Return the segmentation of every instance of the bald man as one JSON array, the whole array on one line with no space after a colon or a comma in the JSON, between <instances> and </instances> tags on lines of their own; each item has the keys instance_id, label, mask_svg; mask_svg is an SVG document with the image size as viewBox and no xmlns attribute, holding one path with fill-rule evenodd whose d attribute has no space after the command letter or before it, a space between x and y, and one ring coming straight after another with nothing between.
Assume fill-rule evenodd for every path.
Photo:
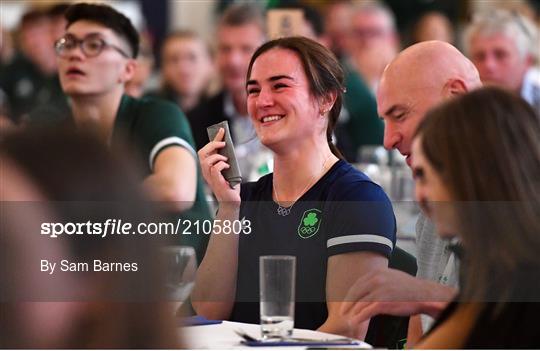
<instances>
[{"instance_id":1,"label":"bald man","mask_svg":"<svg viewBox=\"0 0 540 351\"><path fill-rule=\"evenodd\" d=\"M446 100L482 86L478 72L472 63L452 45L441 41L426 41L411 46L400 53L384 70L377 94L378 112L385 124L384 145L387 149L396 149L405 156L409 168L412 160L411 145L415 130L429 109ZM415 316L409 324L409 342L421 333L418 315L423 313L435 318L455 295L457 284L457 263L446 242L439 239L432 224L421 214L417 224L417 253L418 272L416 278L400 271L388 268L372 272L361 278L351 289L347 298L350 303L345 305L342 311L351 323L359 323L375 315L384 314L403 316Z\"/></svg>"}]
</instances>

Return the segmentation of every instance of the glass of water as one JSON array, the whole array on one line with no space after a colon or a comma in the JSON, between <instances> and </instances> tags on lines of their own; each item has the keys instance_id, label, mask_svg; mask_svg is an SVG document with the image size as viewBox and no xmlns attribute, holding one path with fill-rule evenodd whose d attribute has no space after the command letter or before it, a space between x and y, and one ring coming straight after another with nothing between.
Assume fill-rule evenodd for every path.
<instances>
[{"instance_id":1,"label":"glass of water","mask_svg":"<svg viewBox=\"0 0 540 351\"><path fill-rule=\"evenodd\" d=\"M197 266L195 250L191 247L187 246L168 246L163 249L163 256L165 272L165 276L166 292L168 300L174 304L175 310L177 310L190 294L194 286Z\"/></svg>"},{"instance_id":2,"label":"glass of water","mask_svg":"<svg viewBox=\"0 0 540 351\"><path fill-rule=\"evenodd\" d=\"M292 256L261 256L259 264L260 276L260 302L261 332L263 339L283 339L291 336L294 326L295 289L296 275L296 257Z\"/></svg>"}]
</instances>

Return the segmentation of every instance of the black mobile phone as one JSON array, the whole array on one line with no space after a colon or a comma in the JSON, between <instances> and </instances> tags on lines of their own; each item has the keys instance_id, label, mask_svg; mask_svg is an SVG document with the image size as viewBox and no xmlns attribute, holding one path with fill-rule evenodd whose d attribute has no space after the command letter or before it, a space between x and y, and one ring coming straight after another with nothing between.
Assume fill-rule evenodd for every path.
<instances>
[{"instance_id":1,"label":"black mobile phone","mask_svg":"<svg viewBox=\"0 0 540 351\"><path fill-rule=\"evenodd\" d=\"M225 147L219 150L218 153L228 158L227 162L230 166L230 168L223 170L222 173L224 177L229 183L230 187L233 188L242 181L242 177L236 156L230 132L229 126L227 121L223 121L208 127L207 131L210 141L214 141L213 140L221 127L225 130L224 140L225 142Z\"/></svg>"}]
</instances>

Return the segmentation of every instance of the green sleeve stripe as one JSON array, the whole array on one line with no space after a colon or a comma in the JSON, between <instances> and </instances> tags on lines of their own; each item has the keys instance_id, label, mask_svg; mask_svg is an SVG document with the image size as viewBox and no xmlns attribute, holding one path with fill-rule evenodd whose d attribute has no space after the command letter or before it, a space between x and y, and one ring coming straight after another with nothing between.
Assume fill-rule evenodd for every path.
<instances>
[{"instance_id":1,"label":"green sleeve stripe","mask_svg":"<svg viewBox=\"0 0 540 351\"><path fill-rule=\"evenodd\" d=\"M181 138L177 137L169 137L162 140L155 145L152 149L150 153L149 160L149 165L151 170L153 171L153 169L155 158L161 150L169 146L173 145L177 145L186 148L194 157L197 162L197 155L193 147L185 140Z\"/></svg>"}]
</instances>

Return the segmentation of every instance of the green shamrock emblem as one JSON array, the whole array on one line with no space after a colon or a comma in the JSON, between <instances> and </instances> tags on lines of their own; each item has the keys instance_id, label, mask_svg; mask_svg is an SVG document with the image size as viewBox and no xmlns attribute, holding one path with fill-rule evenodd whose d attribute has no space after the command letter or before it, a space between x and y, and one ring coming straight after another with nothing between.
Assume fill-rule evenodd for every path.
<instances>
[{"instance_id":1,"label":"green shamrock emblem","mask_svg":"<svg viewBox=\"0 0 540 351\"><path fill-rule=\"evenodd\" d=\"M318 221L317 214L313 212L311 213L309 213L303 220L304 225L307 226L311 226L311 227L315 226Z\"/></svg>"},{"instance_id":2,"label":"green shamrock emblem","mask_svg":"<svg viewBox=\"0 0 540 351\"><path fill-rule=\"evenodd\" d=\"M305 211L299 223L298 234L300 237L305 239L311 237L317 233L320 227L322 219L322 211L318 209L312 209Z\"/></svg>"}]
</instances>

